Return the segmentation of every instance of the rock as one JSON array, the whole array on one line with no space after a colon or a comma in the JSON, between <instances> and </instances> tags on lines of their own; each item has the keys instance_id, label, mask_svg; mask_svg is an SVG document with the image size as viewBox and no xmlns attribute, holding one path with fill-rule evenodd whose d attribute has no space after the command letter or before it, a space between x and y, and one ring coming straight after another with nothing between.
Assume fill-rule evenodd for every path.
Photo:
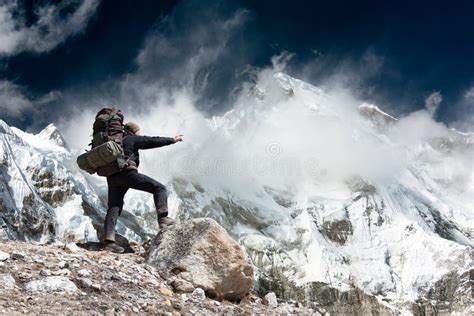
<instances>
[{"instance_id":1,"label":"rock","mask_svg":"<svg viewBox=\"0 0 474 316\"><path fill-rule=\"evenodd\" d=\"M294 308L287 304L286 304L282 306L281 309L280 308L282 314L286 315L290 315L294 314Z\"/></svg>"},{"instance_id":2,"label":"rock","mask_svg":"<svg viewBox=\"0 0 474 316\"><path fill-rule=\"evenodd\" d=\"M14 289L16 281L15 283L15 281L11 274L5 273L7 274L0 274L0 292L4 291L8 291Z\"/></svg>"},{"instance_id":3,"label":"rock","mask_svg":"<svg viewBox=\"0 0 474 316\"><path fill-rule=\"evenodd\" d=\"M25 258L25 254L23 253L17 252L13 252L11 255L11 259L14 260L23 260Z\"/></svg>"},{"instance_id":4,"label":"rock","mask_svg":"<svg viewBox=\"0 0 474 316\"><path fill-rule=\"evenodd\" d=\"M158 310L155 304L150 304L152 305L147 305L145 309L145 312L148 313L153 314L157 314Z\"/></svg>"},{"instance_id":5,"label":"rock","mask_svg":"<svg viewBox=\"0 0 474 316\"><path fill-rule=\"evenodd\" d=\"M428 291L422 290L423 295L418 299L416 300L411 309L413 314L418 315L440 314L453 315L467 315L472 314L473 308L473 291L474 269L473 268L465 270L461 273L455 272L451 272L444 275L438 280L433 285Z\"/></svg>"},{"instance_id":6,"label":"rock","mask_svg":"<svg viewBox=\"0 0 474 316\"><path fill-rule=\"evenodd\" d=\"M29 292L36 293L49 293L54 292L65 293L63 292L69 293L73 293L77 291L76 285L66 277L58 276L50 276L42 279L29 282L25 285L25 289Z\"/></svg>"},{"instance_id":7,"label":"rock","mask_svg":"<svg viewBox=\"0 0 474 316\"><path fill-rule=\"evenodd\" d=\"M242 299L252 287L253 275L253 268L249 263L248 256L242 247L228 235L226 231L215 221L209 218L201 218L189 220L175 224L160 232L150 245L150 249L146 256L147 263L155 266L159 274L168 278L174 275L189 282L196 288L201 287L209 297L234 301Z\"/></svg>"},{"instance_id":8,"label":"rock","mask_svg":"<svg viewBox=\"0 0 474 316\"><path fill-rule=\"evenodd\" d=\"M203 289L201 288L196 288L193 292L193 294L192 292L193 297L198 298L200 300L204 300L206 296L205 297L205 293Z\"/></svg>"},{"instance_id":9,"label":"rock","mask_svg":"<svg viewBox=\"0 0 474 316\"><path fill-rule=\"evenodd\" d=\"M266 294L262 302L263 302L263 304L268 306L271 307L277 307L278 305L276 294L273 292L269 292L271 293Z\"/></svg>"},{"instance_id":10,"label":"rock","mask_svg":"<svg viewBox=\"0 0 474 316\"><path fill-rule=\"evenodd\" d=\"M76 245L77 244L72 242L70 243L69 243L64 246L64 250L67 252L72 253L76 253L81 249Z\"/></svg>"},{"instance_id":11,"label":"rock","mask_svg":"<svg viewBox=\"0 0 474 316\"><path fill-rule=\"evenodd\" d=\"M164 295L169 296L173 296L173 292L170 289L166 288L160 288L160 292Z\"/></svg>"},{"instance_id":12,"label":"rock","mask_svg":"<svg viewBox=\"0 0 474 316\"><path fill-rule=\"evenodd\" d=\"M65 268L63 269L50 271L51 275L56 276L69 276L71 275L71 271Z\"/></svg>"},{"instance_id":13,"label":"rock","mask_svg":"<svg viewBox=\"0 0 474 316\"><path fill-rule=\"evenodd\" d=\"M174 281L170 284L174 287L177 292L186 293L192 293L194 290L194 286L189 282L188 281L178 278L174 280L172 280Z\"/></svg>"},{"instance_id":14,"label":"rock","mask_svg":"<svg viewBox=\"0 0 474 316\"><path fill-rule=\"evenodd\" d=\"M93 282L90 279L86 278L78 278L77 280L80 286L84 288L89 288L93 286Z\"/></svg>"},{"instance_id":15,"label":"rock","mask_svg":"<svg viewBox=\"0 0 474 316\"><path fill-rule=\"evenodd\" d=\"M49 254L45 251L47 250L42 249L38 249L36 253L41 256L46 256Z\"/></svg>"},{"instance_id":16,"label":"rock","mask_svg":"<svg viewBox=\"0 0 474 316\"><path fill-rule=\"evenodd\" d=\"M78 276L83 277L87 277L91 275L89 274L91 274L89 270L85 269L80 269L82 270L77 271Z\"/></svg>"},{"instance_id":17,"label":"rock","mask_svg":"<svg viewBox=\"0 0 474 316\"><path fill-rule=\"evenodd\" d=\"M61 270L62 269L69 267L69 266L68 262L64 261L60 261L58 264L58 266Z\"/></svg>"},{"instance_id":18,"label":"rock","mask_svg":"<svg viewBox=\"0 0 474 316\"><path fill-rule=\"evenodd\" d=\"M181 310L183 307L181 303L176 301L172 303L172 305L174 309L179 310Z\"/></svg>"},{"instance_id":19,"label":"rock","mask_svg":"<svg viewBox=\"0 0 474 316\"><path fill-rule=\"evenodd\" d=\"M101 292L102 288L103 287L99 284L94 284L90 287L93 289L98 292Z\"/></svg>"},{"instance_id":20,"label":"rock","mask_svg":"<svg viewBox=\"0 0 474 316\"><path fill-rule=\"evenodd\" d=\"M115 310L116 309L112 308L105 311L105 316L114 316L115 314Z\"/></svg>"},{"instance_id":21,"label":"rock","mask_svg":"<svg viewBox=\"0 0 474 316\"><path fill-rule=\"evenodd\" d=\"M10 254L6 253L7 252L0 251L0 261L5 261L9 259L10 258Z\"/></svg>"}]
</instances>

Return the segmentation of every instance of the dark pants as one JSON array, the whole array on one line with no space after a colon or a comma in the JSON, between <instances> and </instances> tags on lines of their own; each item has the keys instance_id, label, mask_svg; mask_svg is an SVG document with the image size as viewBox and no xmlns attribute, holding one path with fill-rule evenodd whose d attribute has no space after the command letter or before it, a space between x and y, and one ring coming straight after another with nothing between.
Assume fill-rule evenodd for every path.
<instances>
[{"instance_id":1,"label":"dark pants","mask_svg":"<svg viewBox=\"0 0 474 316\"><path fill-rule=\"evenodd\" d=\"M115 239L115 228L118 217L122 211L124 201L124 197L129 188L148 192L153 194L154 201L158 217L159 218L168 215L167 200L167 192L165 186L152 178L140 173L136 170L130 170L117 173L111 176L107 177L108 189L108 209L104 226L105 240L114 241Z\"/></svg>"}]
</instances>

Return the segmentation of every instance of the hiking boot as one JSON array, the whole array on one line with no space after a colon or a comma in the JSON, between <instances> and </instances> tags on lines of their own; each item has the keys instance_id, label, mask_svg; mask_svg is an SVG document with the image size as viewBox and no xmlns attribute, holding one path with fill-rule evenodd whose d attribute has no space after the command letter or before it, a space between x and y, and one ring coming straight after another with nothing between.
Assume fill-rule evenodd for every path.
<instances>
[{"instance_id":1,"label":"hiking boot","mask_svg":"<svg viewBox=\"0 0 474 316\"><path fill-rule=\"evenodd\" d=\"M105 244L104 250L106 250L115 253L120 253L118 254L124 253L125 249L122 247L118 245L114 242L107 242L106 240L106 246Z\"/></svg>"},{"instance_id":2,"label":"hiking boot","mask_svg":"<svg viewBox=\"0 0 474 316\"><path fill-rule=\"evenodd\" d=\"M166 216L164 217L159 218L158 222L159 224L159 228L162 229L167 227L170 226L174 225L176 222L173 218Z\"/></svg>"}]
</instances>

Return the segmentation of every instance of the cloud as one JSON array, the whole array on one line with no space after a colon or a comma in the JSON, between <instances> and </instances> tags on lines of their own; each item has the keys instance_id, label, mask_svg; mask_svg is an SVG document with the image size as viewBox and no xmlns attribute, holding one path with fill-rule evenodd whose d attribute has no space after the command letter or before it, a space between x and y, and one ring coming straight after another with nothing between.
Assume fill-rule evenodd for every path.
<instances>
[{"instance_id":1,"label":"cloud","mask_svg":"<svg viewBox=\"0 0 474 316\"><path fill-rule=\"evenodd\" d=\"M9 81L5 80L0 80L0 113L7 116L14 117L19 117L26 110L32 108L33 104L29 98L24 95L24 89L17 85Z\"/></svg>"},{"instance_id":2,"label":"cloud","mask_svg":"<svg viewBox=\"0 0 474 316\"><path fill-rule=\"evenodd\" d=\"M382 70L384 65L386 62L385 57L382 56L376 53L373 48L370 48L366 50L362 56L360 64L360 68L365 70L363 71L366 72L368 76L375 76L379 74Z\"/></svg>"},{"instance_id":3,"label":"cloud","mask_svg":"<svg viewBox=\"0 0 474 316\"><path fill-rule=\"evenodd\" d=\"M246 27L253 17L250 11L244 9L228 10L228 2L214 3L210 2L203 6L201 1L186 1L176 6L172 14L161 20L148 35L142 48L136 58L138 70L135 74L128 76L122 87L124 94L128 96L135 96L141 99L153 98L154 91L167 92L177 89L189 89L196 98L197 106L201 109L212 113L226 109L235 97L240 89L241 79L247 75L246 70L257 50L252 50L252 40L241 37ZM144 84L151 89L135 91L136 84L141 88Z\"/></svg>"},{"instance_id":4,"label":"cloud","mask_svg":"<svg viewBox=\"0 0 474 316\"><path fill-rule=\"evenodd\" d=\"M301 78L306 81L322 86L333 87L337 85L342 87L349 88L360 98L371 98L371 102L375 102L374 98L377 94L380 84L379 79L383 76L391 77L396 75L386 57L370 46L361 52L353 53L351 56L326 53L328 54L315 54L314 58L301 64L289 64L289 71L296 76Z\"/></svg>"},{"instance_id":5,"label":"cloud","mask_svg":"<svg viewBox=\"0 0 474 316\"><path fill-rule=\"evenodd\" d=\"M20 118L28 111L36 111L39 106L45 105L56 101L61 98L61 93L57 91L52 91L46 94L35 97L29 96L26 88L7 80L0 80L0 115L12 118Z\"/></svg>"},{"instance_id":6,"label":"cloud","mask_svg":"<svg viewBox=\"0 0 474 316\"><path fill-rule=\"evenodd\" d=\"M284 71L288 64L294 56L294 54L284 51L281 54L273 56L271 59L273 71L276 72L280 72Z\"/></svg>"},{"instance_id":7,"label":"cloud","mask_svg":"<svg viewBox=\"0 0 474 316\"><path fill-rule=\"evenodd\" d=\"M34 101L35 105L43 105L47 104L52 103L62 98L62 93L59 91L55 91L51 91L50 92L46 94L41 96Z\"/></svg>"},{"instance_id":8,"label":"cloud","mask_svg":"<svg viewBox=\"0 0 474 316\"><path fill-rule=\"evenodd\" d=\"M428 96L425 100L425 107L430 115L431 116L433 117L437 110L439 106L443 100L441 93L438 91L439 92L434 92Z\"/></svg>"},{"instance_id":9,"label":"cloud","mask_svg":"<svg viewBox=\"0 0 474 316\"><path fill-rule=\"evenodd\" d=\"M282 188L289 185L296 190L303 189L304 185L316 179L323 181L337 181L355 175L359 175L369 180L391 180L403 173L412 161L409 151L435 138L449 138L451 131L443 124L434 121L427 111L423 110L412 113L402 118L384 135L371 127L370 121L360 118L357 111L361 101L349 90L342 90L338 87L327 92L330 97L316 95L321 92L297 81L294 95L287 92L285 83L275 79L274 74L283 68L285 54L274 57L275 67L262 68L240 93L228 112L208 118L196 106L193 90L180 88L160 94L161 87L155 87L155 99L148 99L144 104L134 104L143 111L124 110L126 121L139 122L144 135L172 136L183 132L186 140L181 144L157 151L145 151L141 153L142 171L167 183L174 177L185 177L191 181L226 189L241 197L264 185ZM85 111L78 107L73 122L65 120L61 125L70 146L81 150L90 142L91 122L98 109ZM143 89L151 89L146 84ZM457 165L457 170L465 165Z\"/></svg>"},{"instance_id":10,"label":"cloud","mask_svg":"<svg viewBox=\"0 0 474 316\"><path fill-rule=\"evenodd\" d=\"M465 92L464 97L466 99L474 100L474 86L472 87L468 90Z\"/></svg>"},{"instance_id":11,"label":"cloud","mask_svg":"<svg viewBox=\"0 0 474 316\"><path fill-rule=\"evenodd\" d=\"M457 101L453 104L452 108L454 113L453 118L449 125L451 127L463 132L467 132L474 133L474 85L472 87L463 92L459 97Z\"/></svg>"},{"instance_id":12,"label":"cloud","mask_svg":"<svg viewBox=\"0 0 474 316\"><path fill-rule=\"evenodd\" d=\"M394 128L383 135L371 128L370 122L362 120L357 111L362 101L357 90L367 78L377 77L386 63L385 58L369 50L360 56L338 66L338 71L352 70L344 76L335 71L322 83L330 97L314 98L307 85L297 81L297 86L306 88L293 93L284 90L274 77L275 71L286 71L293 54L284 52L269 60L269 66L265 68L246 67L249 47L239 36L252 18L247 11L238 10L223 15L213 7L203 12L186 2L151 31L136 58L137 68L114 82L107 82L104 88L114 94L89 93L86 99L68 99L69 117L65 117L58 123L70 146L81 152L90 141L91 125L95 114L101 106L116 105L124 111L126 121L139 122L144 135L172 136L183 132L185 139L183 143L160 150L141 152L142 171L166 183L174 177L182 176L200 183L219 183L215 188L225 188L239 196L257 193L260 185L301 187L307 182L325 178L319 171L327 171L327 178L334 176L344 178L356 173L368 179L392 179L404 173L411 157L408 151L433 138L449 136L450 131L443 124L435 122L427 110L418 111L400 119ZM225 99L228 105L223 113L213 113L205 106ZM427 99L428 108L434 112L443 98L435 93ZM355 84L357 73L366 71L368 77ZM252 75L243 80L235 75L245 71ZM305 165L310 165L311 169L306 173ZM301 75L292 74L303 79Z\"/></svg>"},{"instance_id":13,"label":"cloud","mask_svg":"<svg viewBox=\"0 0 474 316\"><path fill-rule=\"evenodd\" d=\"M24 52L44 53L50 51L63 42L69 37L79 33L84 29L95 12L100 0L79 0L63 2L56 4L48 4L41 6L37 5L34 7L35 21L31 26L27 24L23 8L18 1L10 0L5 0L0 5L0 55L12 55Z\"/></svg>"}]
</instances>

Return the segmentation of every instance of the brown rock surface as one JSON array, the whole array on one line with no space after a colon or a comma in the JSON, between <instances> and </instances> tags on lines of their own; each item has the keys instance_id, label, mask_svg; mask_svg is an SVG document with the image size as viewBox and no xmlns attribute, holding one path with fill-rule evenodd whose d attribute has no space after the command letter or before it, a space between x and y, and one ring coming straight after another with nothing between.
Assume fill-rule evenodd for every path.
<instances>
[{"instance_id":1,"label":"brown rock surface","mask_svg":"<svg viewBox=\"0 0 474 316\"><path fill-rule=\"evenodd\" d=\"M155 268L145 263L144 250L141 246L135 246L136 253L123 254L119 255L103 251L90 251L80 248L72 253L64 249L64 245L35 245L18 241L8 241L0 243L0 250L10 255L21 253L25 255L20 259L13 259L11 255L0 266L0 305L0 314L11 315L23 314L42 315L144 315L152 314L165 315L224 315L279 315L284 314L321 315L317 310L284 303L275 308L262 305L254 294L247 295L239 304L226 301L218 302L205 297L203 299L191 293L184 294L176 293L172 290L171 284L174 279L163 279ZM76 285L77 291L58 291L61 287L53 288L49 287L44 291L31 291L31 282L49 280L69 280ZM66 262L68 268L60 269L60 262Z\"/></svg>"},{"instance_id":2,"label":"brown rock surface","mask_svg":"<svg viewBox=\"0 0 474 316\"><path fill-rule=\"evenodd\" d=\"M209 297L219 299L225 299L234 301L241 300L251 290L253 278L253 268L244 249L234 240L228 234L217 222L209 218L198 218L179 223L167 228L158 235L151 244L146 261L155 267L160 274L167 278L176 275L181 279L189 282L196 288L202 288Z\"/></svg>"}]
</instances>

